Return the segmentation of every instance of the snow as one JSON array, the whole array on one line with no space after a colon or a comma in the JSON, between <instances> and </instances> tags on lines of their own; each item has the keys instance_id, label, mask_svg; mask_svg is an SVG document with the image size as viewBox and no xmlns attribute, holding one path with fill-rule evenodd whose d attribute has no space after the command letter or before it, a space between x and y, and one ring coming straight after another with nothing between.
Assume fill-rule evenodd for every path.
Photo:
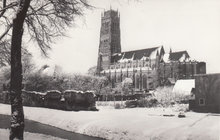
<instances>
[{"instance_id":1,"label":"snow","mask_svg":"<svg viewBox=\"0 0 220 140\"><path fill-rule=\"evenodd\" d=\"M149 58L152 59L156 59L157 55L157 52L159 52L159 48L157 49L150 54Z\"/></svg>"},{"instance_id":2,"label":"snow","mask_svg":"<svg viewBox=\"0 0 220 140\"><path fill-rule=\"evenodd\" d=\"M60 138L50 136L48 135L39 134L26 132L24 134L24 139L27 140L65 140ZM5 140L9 139L9 129L0 129L0 136L1 140Z\"/></svg>"},{"instance_id":3,"label":"snow","mask_svg":"<svg viewBox=\"0 0 220 140\"><path fill-rule=\"evenodd\" d=\"M187 79L183 80L177 80L177 82L175 84L172 92L175 93L180 93L186 95L190 95L191 93L192 88L195 88L195 80L193 79Z\"/></svg>"},{"instance_id":4,"label":"snow","mask_svg":"<svg viewBox=\"0 0 220 140\"><path fill-rule=\"evenodd\" d=\"M141 71L150 71L153 69L151 67L145 66L143 67L139 67L135 68L131 67L133 68L125 68L113 69L109 69L101 71L101 73L111 73L109 72L113 73L117 72L116 73L124 72L128 72L126 71L130 72L143 70Z\"/></svg>"},{"instance_id":5,"label":"snow","mask_svg":"<svg viewBox=\"0 0 220 140\"><path fill-rule=\"evenodd\" d=\"M166 63L170 62L169 58L170 54L169 53L165 53L167 54L164 54L163 59L164 62Z\"/></svg>"},{"instance_id":6,"label":"snow","mask_svg":"<svg viewBox=\"0 0 220 140\"><path fill-rule=\"evenodd\" d=\"M64 91L65 93L69 92L80 93L85 93L83 91L75 90L66 90Z\"/></svg>"},{"instance_id":7,"label":"snow","mask_svg":"<svg viewBox=\"0 0 220 140\"><path fill-rule=\"evenodd\" d=\"M133 82L134 81L130 78L125 78L122 83L123 84L127 84L125 83L132 84Z\"/></svg>"},{"instance_id":8,"label":"snow","mask_svg":"<svg viewBox=\"0 0 220 140\"><path fill-rule=\"evenodd\" d=\"M220 124L220 115L218 114L197 113L193 112L189 112L185 113L187 118L177 118L178 112L175 112L173 108L142 108L120 109L115 109L107 107L101 106L99 111L92 112L90 111L81 111L77 112L56 110L43 108L29 107L24 107L25 118L58 127L62 129L75 132L93 136L101 137L110 140L146 140L150 139L171 140L185 140L189 139L204 140L219 140ZM10 114L10 105L0 104L0 114ZM163 114L174 114L174 117L164 117Z\"/></svg>"},{"instance_id":9,"label":"snow","mask_svg":"<svg viewBox=\"0 0 220 140\"><path fill-rule=\"evenodd\" d=\"M186 55L184 53L179 60L180 62L184 62L186 59Z\"/></svg>"},{"instance_id":10,"label":"snow","mask_svg":"<svg viewBox=\"0 0 220 140\"><path fill-rule=\"evenodd\" d=\"M123 56L118 62L122 63L125 62L133 61L134 59L134 54L136 53L133 54L131 58L127 59L128 58L124 58L125 53L124 52Z\"/></svg>"},{"instance_id":11,"label":"snow","mask_svg":"<svg viewBox=\"0 0 220 140\"><path fill-rule=\"evenodd\" d=\"M57 90L50 90L46 92L49 93L57 93L61 94L61 92Z\"/></svg>"}]
</instances>

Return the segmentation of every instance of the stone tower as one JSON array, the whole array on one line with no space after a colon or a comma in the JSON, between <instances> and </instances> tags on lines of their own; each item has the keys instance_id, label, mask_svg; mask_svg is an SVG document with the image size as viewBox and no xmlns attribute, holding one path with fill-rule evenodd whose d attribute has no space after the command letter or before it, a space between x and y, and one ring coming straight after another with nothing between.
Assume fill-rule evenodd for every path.
<instances>
[{"instance_id":1,"label":"stone tower","mask_svg":"<svg viewBox=\"0 0 220 140\"><path fill-rule=\"evenodd\" d=\"M102 13L101 20L101 22L100 39L98 56L97 73L105 69L109 69L110 64L113 63L114 63L112 57L113 55L117 53L121 53L120 34L120 16L118 12L110 9L109 11L104 11L106 12Z\"/></svg>"}]
</instances>

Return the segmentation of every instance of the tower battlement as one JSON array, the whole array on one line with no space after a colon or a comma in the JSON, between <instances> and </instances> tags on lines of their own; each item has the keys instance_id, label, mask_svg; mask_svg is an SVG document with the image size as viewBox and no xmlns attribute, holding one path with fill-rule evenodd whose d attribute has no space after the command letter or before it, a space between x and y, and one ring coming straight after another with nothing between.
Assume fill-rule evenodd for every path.
<instances>
[{"instance_id":1,"label":"tower battlement","mask_svg":"<svg viewBox=\"0 0 220 140\"><path fill-rule=\"evenodd\" d=\"M107 11L104 11L104 13L102 13L102 18L106 18L115 17L120 17L119 12L111 9Z\"/></svg>"}]
</instances>

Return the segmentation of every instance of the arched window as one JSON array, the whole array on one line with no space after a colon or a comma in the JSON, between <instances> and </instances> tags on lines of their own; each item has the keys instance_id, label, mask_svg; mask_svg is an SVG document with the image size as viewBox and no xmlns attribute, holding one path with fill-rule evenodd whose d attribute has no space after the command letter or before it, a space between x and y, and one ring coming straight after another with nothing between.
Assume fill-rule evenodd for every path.
<instances>
[{"instance_id":1,"label":"arched window","mask_svg":"<svg viewBox=\"0 0 220 140\"><path fill-rule=\"evenodd\" d=\"M140 76L138 75L136 75L135 86L136 89L139 89L140 83L139 84L140 80Z\"/></svg>"},{"instance_id":2,"label":"arched window","mask_svg":"<svg viewBox=\"0 0 220 140\"><path fill-rule=\"evenodd\" d=\"M145 75L143 75L143 89L147 89L147 76Z\"/></svg>"}]
</instances>

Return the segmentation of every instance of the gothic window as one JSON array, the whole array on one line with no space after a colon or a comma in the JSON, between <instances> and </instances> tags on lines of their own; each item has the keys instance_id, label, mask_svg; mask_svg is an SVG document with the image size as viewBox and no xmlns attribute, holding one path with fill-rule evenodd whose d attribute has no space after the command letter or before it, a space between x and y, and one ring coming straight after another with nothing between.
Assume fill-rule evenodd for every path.
<instances>
[{"instance_id":1,"label":"gothic window","mask_svg":"<svg viewBox=\"0 0 220 140\"><path fill-rule=\"evenodd\" d=\"M103 56L102 60L103 58L103 61L108 61L109 56L108 58L108 56Z\"/></svg>"},{"instance_id":2,"label":"gothic window","mask_svg":"<svg viewBox=\"0 0 220 140\"><path fill-rule=\"evenodd\" d=\"M109 22L105 22L103 23L104 27L108 27L109 26Z\"/></svg>"},{"instance_id":3,"label":"gothic window","mask_svg":"<svg viewBox=\"0 0 220 140\"><path fill-rule=\"evenodd\" d=\"M145 75L143 75L143 89L147 89L147 76Z\"/></svg>"},{"instance_id":4,"label":"gothic window","mask_svg":"<svg viewBox=\"0 0 220 140\"><path fill-rule=\"evenodd\" d=\"M114 32L116 28L115 23L112 23L112 29Z\"/></svg>"},{"instance_id":5,"label":"gothic window","mask_svg":"<svg viewBox=\"0 0 220 140\"><path fill-rule=\"evenodd\" d=\"M138 67L138 59L136 62L136 67Z\"/></svg>"},{"instance_id":6,"label":"gothic window","mask_svg":"<svg viewBox=\"0 0 220 140\"><path fill-rule=\"evenodd\" d=\"M142 67L142 65L143 64L139 63L139 67Z\"/></svg>"},{"instance_id":7,"label":"gothic window","mask_svg":"<svg viewBox=\"0 0 220 140\"><path fill-rule=\"evenodd\" d=\"M133 67L135 67L135 63L133 63Z\"/></svg>"},{"instance_id":8,"label":"gothic window","mask_svg":"<svg viewBox=\"0 0 220 140\"><path fill-rule=\"evenodd\" d=\"M140 78L139 75L136 75L135 86L136 89L139 89L139 84L140 86L139 79Z\"/></svg>"},{"instance_id":9,"label":"gothic window","mask_svg":"<svg viewBox=\"0 0 220 140\"><path fill-rule=\"evenodd\" d=\"M143 86L143 79L142 74L140 74L139 85L140 90L142 90Z\"/></svg>"},{"instance_id":10,"label":"gothic window","mask_svg":"<svg viewBox=\"0 0 220 140\"><path fill-rule=\"evenodd\" d=\"M149 84L149 88L152 89L154 85L153 84L151 81Z\"/></svg>"},{"instance_id":11,"label":"gothic window","mask_svg":"<svg viewBox=\"0 0 220 140\"><path fill-rule=\"evenodd\" d=\"M154 63L152 66L152 69L156 69L154 68L156 67Z\"/></svg>"}]
</instances>

